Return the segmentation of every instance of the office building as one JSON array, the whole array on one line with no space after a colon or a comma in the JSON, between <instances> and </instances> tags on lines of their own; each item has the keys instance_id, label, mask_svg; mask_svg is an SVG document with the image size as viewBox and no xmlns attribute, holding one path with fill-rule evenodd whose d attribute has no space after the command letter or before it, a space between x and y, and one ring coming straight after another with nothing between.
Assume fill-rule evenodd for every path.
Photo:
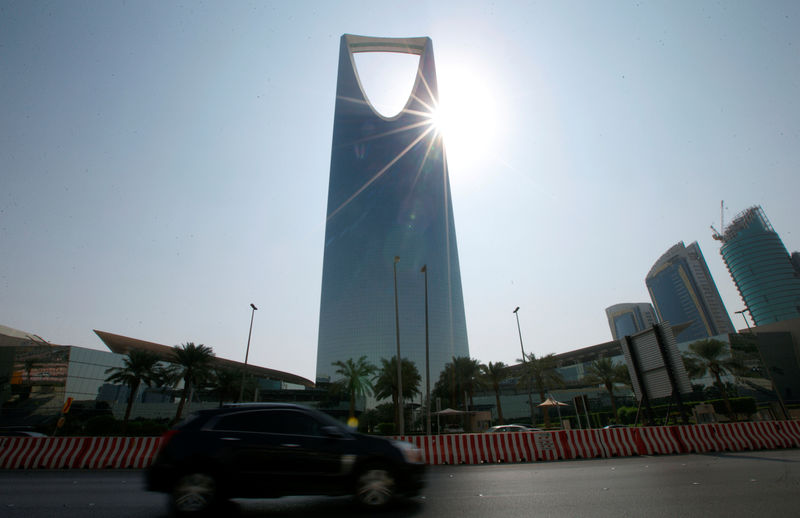
<instances>
[{"instance_id":1,"label":"office building","mask_svg":"<svg viewBox=\"0 0 800 518\"><path fill-rule=\"evenodd\" d=\"M653 306L649 303L624 303L611 306L605 309L613 339L618 340L651 327L658 322Z\"/></svg>"},{"instance_id":2,"label":"office building","mask_svg":"<svg viewBox=\"0 0 800 518\"><path fill-rule=\"evenodd\" d=\"M414 361L425 385L425 346L426 342L425 277L420 268L427 266L431 386L438 379L441 369L455 356L469 356L451 193L442 140L432 122L432 111L437 104L437 85L432 45L429 38L392 39L345 35L341 38L334 120L321 295L316 376L318 381L335 380L333 362L364 357L379 368L382 360L396 356L398 329L401 357ZM416 80L406 107L392 118L377 114L364 92L355 67L354 52L399 52L420 56ZM399 323L396 327L396 296Z\"/></svg>"},{"instance_id":3,"label":"office building","mask_svg":"<svg viewBox=\"0 0 800 518\"><path fill-rule=\"evenodd\" d=\"M664 253L656 262L646 276L646 284L658 317L660 321L667 321L674 325L689 324L682 332L676 335L678 342L709 337L735 331L698 244L694 242L687 247L683 242L679 242Z\"/></svg>"},{"instance_id":4,"label":"office building","mask_svg":"<svg viewBox=\"0 0 800 518\"><path fill-rule=\"evenodd\" d=\"M82 412L83 418L94 413L106 413L121 419L124 415L131 390L126 385L107 381L112 369L123 367L126 355L133 350L150 352L167 365L172 358L172 347L101 331L94 331L110 350L98 350L72 345L58 345L46 341L37 335L0 325L0 428L19 425L38 426L56 419L67 400L73 401L71 416ZM295 392L302 392L312 400L315 395L314 384L309 380L297 375L251 364L246 364L214 356L212 363L213 369L225 369L237 373L246 372L248 376L248 387L257 387L258 401L292 401L297 399ZM142 384L135 395L131 418L171 418L175 415L183 386L181 382L174 386L149 386ZM193 410L219 406L221 397L214 389L205 386L195 390L191 406ZM246 399L250 401L254 397L251 392Z\"/></svg>"},{"instance_id":5,"label":"office building","mask_svg":"<svg viewBox=\"0 0 800 518\"><path fill-rule=\"evenodd\" d=\"M800 317L800 275L796 266L780 238L771 225L761 207L755 206L740 213L724 230L723 235L715 234L715 239L722 241L721 254L744 303L756 326Z\"/></svg>"}]
</instances>

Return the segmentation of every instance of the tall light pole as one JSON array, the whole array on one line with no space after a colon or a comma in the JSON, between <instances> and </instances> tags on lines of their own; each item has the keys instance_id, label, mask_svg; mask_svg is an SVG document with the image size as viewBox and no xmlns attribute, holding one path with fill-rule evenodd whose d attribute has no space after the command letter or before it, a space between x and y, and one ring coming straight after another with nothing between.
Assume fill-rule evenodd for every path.
<instances>
[{"instance_id":1,"label":"tall light pole","mask_svg":"<svg viewBox=\"0 0 800 518\"><path fill-rule=\"evenodd\" d=\"M430 380L429 357L429 330L428 307L428 290L427 269L427 265L423 265L420 271L424 273L425 285L425 350L426 372L426 435L431 436L431 420L430 397Z\"/></svg>"},{"instance_id":2,"label":"tall light pole","mask_svg":"<svg viewBox=\"0 0 800 518\"><path fill-rule=\"evenodd\" d=\"M396 355L397 365L397 379L398 401L398 431L399 435L404 435L404 418L403 405L402 382L400 346L399 319L397 281L397 271L396 266L400 259L400 256L395 256L393 264L394 278L395 313L396 327L396 343L397 351Z\"/></svg>"},{"instance_id":3,"label":"tall light pole","mask_svg":"<svg viewBox=\"0 0 800 518\"><path fill-rule=\"evenodd\" d=\"M513 313L515 314L518 327L518 330L522 355L522 359L524 368L527 369L527 361L524 350L518 313L520 307L516 307ZM529 406L531 417L531 426L535 425L534 424L534 415L531 392L530 382L528 382L528 394Z\"/></svg>"},{"instance_id":4,"label":"tall light pole","mask_svg":"<svg viewBox=\"0 0 800 518\"><path fill-rule=\"evenodd\" d=\"M744 309L739 311L735 311L736 314L741 314L745 322L748 329L749 330L751 329L748 321L744 314L747 310L748 311L750 310L747 308Z\"/></svg>"},{"instance_id":5,"label":"tall light pole","mask_svg":"<svg viewBox=\"0 0 800 518\"><path fill-rule=\"evenodd\" d=\"M242 374L242 378L240 387L240 391L238 400L241 402L243 398L243 393L245 381L246 369L248 361L249 355L249 350L253 323L254 313L258 308L251 302L250 307L252 308L250 325L249 329L244 367Z\"/></svg>"}]
</instances>

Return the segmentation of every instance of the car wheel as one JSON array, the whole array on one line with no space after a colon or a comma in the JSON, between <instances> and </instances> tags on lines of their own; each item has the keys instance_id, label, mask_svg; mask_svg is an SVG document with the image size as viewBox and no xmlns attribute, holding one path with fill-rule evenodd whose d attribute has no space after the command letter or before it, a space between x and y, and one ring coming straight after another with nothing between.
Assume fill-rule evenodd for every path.
<instances>
[{"instance_id":1,"label":"car wheel","mask_svg":"<svg viewBox=\"0 0 800 518\"><path fill-rule=\"evenodd\" d=\"M384 506L390 502L394 495L395 491L395 481L394 477L390 471L382 467L373 466L365 469L359 474L356 485L356 499L362 505L369 508L378 508Z\"/></svg>"},{"instance_id":2,"label":"car wheel","mask_svg":"<svg viewBox=\"0 0 800 518\"><path fill-rule=\"evenodd\" d=\"M172 494L172 505L173 509L178 516L199 516L209 511L217 502L217 485L214 477L206 473L198 473L185 474L178 480L173 489Z\"/></svg>"}]
</instances>

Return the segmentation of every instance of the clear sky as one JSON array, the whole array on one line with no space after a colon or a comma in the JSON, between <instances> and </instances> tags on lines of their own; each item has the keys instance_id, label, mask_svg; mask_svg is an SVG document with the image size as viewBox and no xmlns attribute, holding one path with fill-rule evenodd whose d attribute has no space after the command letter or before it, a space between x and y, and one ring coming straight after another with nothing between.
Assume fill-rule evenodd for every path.
<instances>
[{"instance_id":1,"label":"clear sky","mask_svg":"<svg viewBox=\"0 0 800 518\"><path fill-rule=\"evenodd\" d=\"M745 327L736 310L744 308L708 228L719 225L721 200L725 199L725 221L750 206L760 203L790 252L800 248L798 204L800 181L800 2L783 2L444 2L312 2L0 1L0 324L38 334L51 342L106 349L92 328L171 345L191 341L212 346L218 356L243 361L252 301L257 305L249 361L314 379L328 179L339 40L343 33L396 37L431 36L443 103L460 118L446 137L471 355L481 361L514 362L520 355L513 309L518 306L526 350L541 354L566 351L611 340L604 309L616 303L649 301L643 278L661 254L678 241L698 241L736 327ZM375 79L366 91L376 102L413 70L369 64L360 72Z\"/></svg>"}]
</instances>

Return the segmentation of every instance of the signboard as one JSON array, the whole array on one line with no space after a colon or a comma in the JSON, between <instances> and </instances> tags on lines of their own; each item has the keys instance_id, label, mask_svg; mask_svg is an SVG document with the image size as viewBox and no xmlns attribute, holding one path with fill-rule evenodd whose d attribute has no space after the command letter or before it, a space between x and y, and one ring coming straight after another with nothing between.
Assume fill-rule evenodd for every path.
<instances>
[{"instance_id":1,"label":"signboard","mask_svg":"<svg viewBox=\"0 0 800 518\"><path fill-rule=\"evenodd\" d=\"M539 451L556 451L554 442L551 433L534 433L534 439L536 447Z\"/></svg>"},{"instance_id":2,"label":"signboard","mask_svg":"<svg viewBox=\"0 0 800 518\"><path fill-rule=\"evenodd\" d=\"M717 422L714 406L710 404L696 404L693 409L693 413L697 424L709 424Z\"/></svg>"},{"instance_id":3,"label":"signboard","mask_svg":"<svg viewBox=\"0 0 800 518\"><path fill-rule=\"evenodd\" d=\"M669 322L662 322L649 329L631 336L626 336L621 342L622 348L637 400L641 401L645 394L649 399L673 396L673 389L682 394L692 393L692 388L673 334Z\"/></svg>"},{"instance_id":4,"label":"signboard","mask_svg":"<svg viewBox=\"0 0 800 518\"><path fill-rule=\"evenodd\" d=\"M68 397L65 402L62 408L61 413L66 415L69 411L72 403L74 399L73 397Z\"/></svg>"}]
</instances>

